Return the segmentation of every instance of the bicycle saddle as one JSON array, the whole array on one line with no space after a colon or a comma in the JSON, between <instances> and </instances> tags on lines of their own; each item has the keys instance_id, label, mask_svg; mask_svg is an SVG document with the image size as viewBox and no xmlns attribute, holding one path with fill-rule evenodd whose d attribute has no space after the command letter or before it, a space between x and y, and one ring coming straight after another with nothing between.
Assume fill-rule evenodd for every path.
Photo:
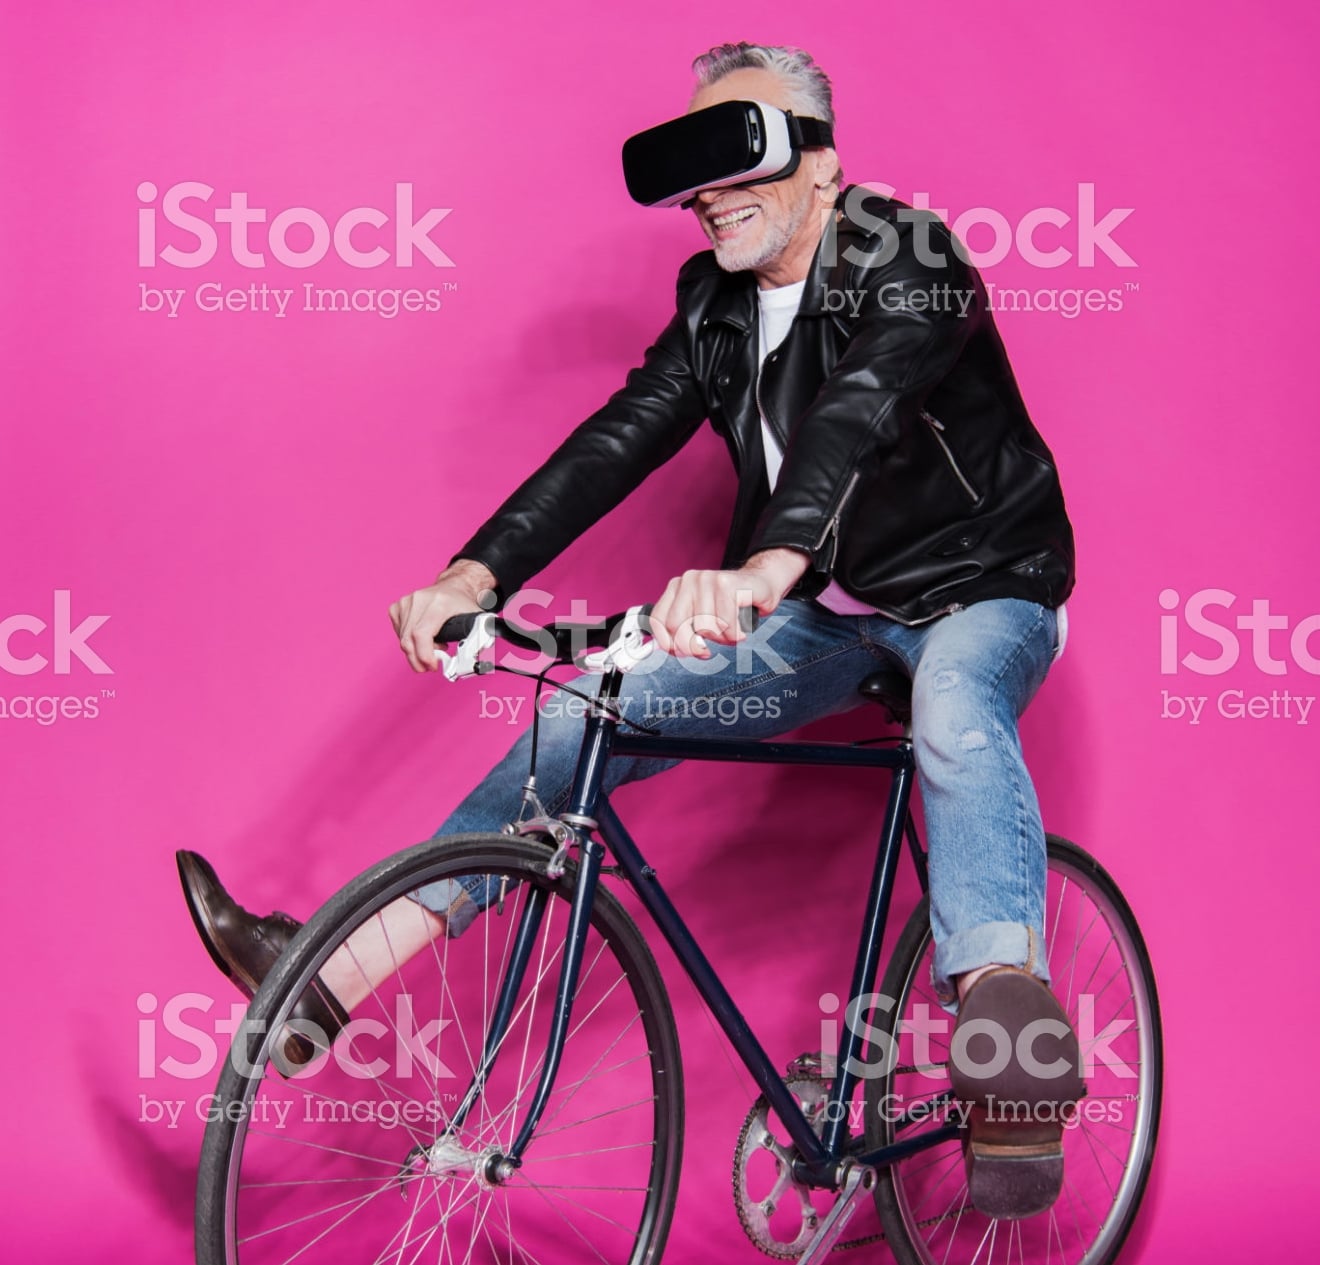
<instances>
[{"instance_id":1,"label":"bicycle saddle","mask_svg":"<svg viewBox=\"0 0 1320 1265\"><path fill-rule=\"evenodd\" d=\"M882 669L867 676L860 685L858 692L862 697L880 704L892 722L902 725L910 724L911 717L911 679L899 669Z\"/></svg>"}]
</instances>

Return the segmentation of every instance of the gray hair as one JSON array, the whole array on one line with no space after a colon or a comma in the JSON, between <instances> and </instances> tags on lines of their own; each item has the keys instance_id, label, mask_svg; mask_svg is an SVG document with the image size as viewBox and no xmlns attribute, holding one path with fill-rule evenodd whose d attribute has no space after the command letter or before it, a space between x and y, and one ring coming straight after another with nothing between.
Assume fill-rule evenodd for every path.
<instances>
[{"instance_id":1,"label":"gray hair","mask_svg":"<svg viewBox=\"0 0 1320 1265\"><path fill-rule=\"evenodd\" d=\"M835 124L830 80L807 51L785 46L764 46L743 42L717 45L695 59L692 67L700 88L709 87L734 71L745 69L764 69L776 73L785 81L797 111L805 116L819 118L831 126Z\"/></svg>"}]
</instances>

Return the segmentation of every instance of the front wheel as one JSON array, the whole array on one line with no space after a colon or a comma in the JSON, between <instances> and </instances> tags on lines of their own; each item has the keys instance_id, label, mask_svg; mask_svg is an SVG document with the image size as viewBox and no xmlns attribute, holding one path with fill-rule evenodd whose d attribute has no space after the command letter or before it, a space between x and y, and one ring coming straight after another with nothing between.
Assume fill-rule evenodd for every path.
<instances>
[{"instance_id":1,"label":"front wheel","mask_svg":"<svg viewBox=\"0 0 1320 1265\"><path fill-rule=\"evenodd\" d=\"M202 1147L196 1220L197 1259L203 1265L271 1265L290 1261L532 1263L573 1260L639 1265L659 1259L672 1217L682 1145L683 1080L672 1012L654 959L629 916L607 890L597 889L565 1049L547 1107L518 1167L499 1163L519 1132L542 1068L577 869L552 880L546 872L550 849L495 834L438 839L394 856L360 876L326 904L299 933L256 995L224 1067ZM373 987L328 1050L300 1068L285 1058L300 998L333 954L352 961ZM409 892L445 880L483 886L495 899L461 936L430 941L406 960L401 947L427 919ZM525 967L510 992L503 1035L492 1039L498 997L520 943ZM477 1076L488 1043L498 1053L484 1080Z\"/></svg>"},{"instance_id":2,"label":"front wheel","mask_svg":"<svg viewBox=\"0 0 1320 1265\"><path fill-rule=\"evenodd\" d=\"M1050 835L1045 925L1047 957L1053 988L1079 1037L1088 1093L1064 1127L1064 1187L1055 1205L1044 1213L1019 1221L990 1220L969 1203L960 1136L920 1151L882 1171L875 1198L889 1244L900 1265L1047 1265L1103 1265L1116 1259L1146 1187L1157 1133L1162 1089L1162 1037L1155 981L1146 947L1130 909L1111 878L1093 858L1069 842ZM932 948L927 901L923 900L901 934L882 984L882 996L892 1007L876 1028L894 1041L886 1059L873 1062L886 1073L865 1081L867 1149L917 1137L959 1119L947 1071L951 1018L941 1008L930 985Z\"/></svg>"}]
</instances>

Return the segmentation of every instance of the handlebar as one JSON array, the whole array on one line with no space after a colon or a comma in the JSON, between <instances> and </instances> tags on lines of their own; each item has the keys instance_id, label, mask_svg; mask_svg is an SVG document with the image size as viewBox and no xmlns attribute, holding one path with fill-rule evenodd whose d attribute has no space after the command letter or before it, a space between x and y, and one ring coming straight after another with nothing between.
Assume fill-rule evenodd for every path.
<instances>
[{"instance_id":1,"label":"handlebar","mask_svg":"<svg viewBox=\"0 0 1320 1265\"><path fill-rule=\"evenodd\" d=\"M545 626L518 625L498 613L470 612L455 616L446 621L435 637L437 647L460 641L460 649L451 657L442 648L439 652L449 678L475 671L476 656L497 637L517 646L537 652L564 663L570 663L587 648L614 648L620 637L638 633L651 635L649 616L653 604L645 604L592 623L556 620ZM753 632L759 623L759 612L751 606L739 608L739 626L745 632ZM472 641L474 630L479 630L479 636Z\"/></svg>"}]
</instances>

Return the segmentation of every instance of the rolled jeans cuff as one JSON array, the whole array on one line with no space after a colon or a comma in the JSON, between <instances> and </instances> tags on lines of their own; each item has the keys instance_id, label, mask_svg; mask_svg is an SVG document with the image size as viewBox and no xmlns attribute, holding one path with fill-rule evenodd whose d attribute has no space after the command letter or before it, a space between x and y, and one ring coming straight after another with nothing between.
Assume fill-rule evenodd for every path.
<instances>
[{"instance_id":1,"label":"rolled jeans cuff","mask_svg":"<svg viewBox=\"0 0 1320 1265\"><path fill-rule=\"evenodd\" d=\"M498 888L494 876L466 875L459 879L447 879L439 880L409 893L410 897L425 908L446 919L446 934L450 937L461 935L484 909L495 900Z\"/></svg>"},{"instance_id":2,"label":"rolled jeans cuff","mask_svg":"<svg viewBox=\"0 0 1320 1265\"><path fill-rule=\"evenodd\" d=\"M932 981L938 1001L950 1013L957 1012L957 991L955 979L958 975L993 964L1020 967L1049 984L1048 966L1042 951L1043 938L1040 930L1023 923L995 921L981 924L953 934L937 945L932 966Z\"/></svg>"}]
</instances>

